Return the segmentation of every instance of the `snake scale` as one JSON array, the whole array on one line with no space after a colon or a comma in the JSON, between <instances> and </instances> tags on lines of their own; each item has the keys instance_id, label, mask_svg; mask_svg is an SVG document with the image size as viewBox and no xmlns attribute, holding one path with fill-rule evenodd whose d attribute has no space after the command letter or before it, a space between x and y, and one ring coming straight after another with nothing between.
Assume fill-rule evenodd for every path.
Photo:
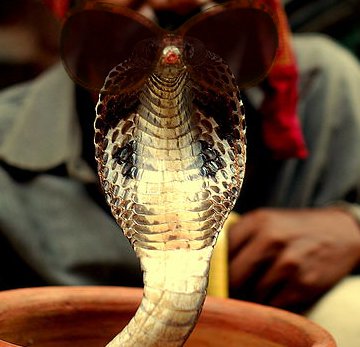
<instances>
[{"instance_id":1,"label":"snake scale","mask_svg":"<svg viewBox=\"0 0 360 347\"><path fill-rule=\"evenodd\" d=\"M196 20L184 31L170 32L160 31L145 18L127 9L119 9L116 15L125 23L140 22L142 37L125 58L106 68L96 107L95 132L95 153L101 185L113 215L139 257L144 279L144 295L136 314L122 331L107 346L182 346L194 328L206 295L210 259L217 236L239 195L245 171L246 147L244 108L241 99L237 81L227 64L220 56L210 50L198 39L183 33L202 26L202 18ZM73 37L84 25L82 12L76 12L65 25L63 32L63 57L65 68L76 81L88 81L72 62L80 62L78 44ZM229 19L227 12L234 13L237 21L240 14L235 11L254 2L239 0L235 6L222 7L212 12L223 21ZM108 2L98 1L99 5L95 10L109 10ZM263 70L256 78L262 77L269 67L269 63ZM108 17L102 22L105 26L112 18ZM89 50L84 49L84 55L89 57ZM89 12L89 17L99 12Z\"/></svg>"}]
</instances>

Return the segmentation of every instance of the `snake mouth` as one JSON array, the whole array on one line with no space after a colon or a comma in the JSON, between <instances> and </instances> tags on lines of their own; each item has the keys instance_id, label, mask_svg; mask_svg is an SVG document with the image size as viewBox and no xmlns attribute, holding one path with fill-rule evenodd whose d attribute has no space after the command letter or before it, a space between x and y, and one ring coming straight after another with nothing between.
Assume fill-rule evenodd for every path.
<instances>
[{"instance_id":1,"label":"snake mouth","mask_svg":"<svg viewBox=\"0 0 360 347\"><path fill-rule=\"evenodd\" d=\"M181 54L179 49L175 46L167 46L163 49L162 54L162 60L163 64L170 65L177 65L181 63Z\"/></svg>"},{"instance_id":2,"label":"snake mouth","mask_svg":"<svg viewBox=\"0 0 360 347\"><path fill-rule=\"evenodd\" d=\"M157 68L155 70L157 74L163 76L163 78L167 78L176 79L186 70L186 66L182 58L181 52L179 48L175 46L166 46L162 51Z\"/></svg>"}]
</instances>

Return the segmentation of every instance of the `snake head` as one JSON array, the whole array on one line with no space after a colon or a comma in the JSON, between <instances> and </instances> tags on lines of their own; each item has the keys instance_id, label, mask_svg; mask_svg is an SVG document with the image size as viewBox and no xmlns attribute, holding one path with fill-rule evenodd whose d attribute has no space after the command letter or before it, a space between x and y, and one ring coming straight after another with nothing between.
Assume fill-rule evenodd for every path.
<instances>
[{"instance_id":1,"label":"snake head","mask_svg":"<svg viewBox=\"0 0 360 347\"><path fill-rule=\"evenodd\" d=\"M159 42L159 53L157 57L157 69L163 76L167 74L181 73L185 69L191 66L195 66L204 63L206 54L206 47L198 40L194 38L181 36L171 33L164 36Z\"/></svg>"}]
</instances>

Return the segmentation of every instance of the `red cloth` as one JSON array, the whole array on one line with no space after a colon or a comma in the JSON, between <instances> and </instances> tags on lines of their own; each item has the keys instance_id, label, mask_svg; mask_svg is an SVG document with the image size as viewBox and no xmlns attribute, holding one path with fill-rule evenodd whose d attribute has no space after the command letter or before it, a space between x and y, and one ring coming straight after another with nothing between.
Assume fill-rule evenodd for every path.
<instances>
[{"instance_id":1,"label":"red cloth","mask_svg":"<svg viewBox=\"0 0 360 347\"><path fill-rule=\"evenodd\" d=\"M70 4L70 0L60 0L62 1L56 0L43 0L44 4L49 7L54 14L60 19L64 18L69 8Z\"/></svg>"},{"instance_id":2,"label":"red cloth","mask_svg":"<svg viewBox=\"0 0 360 347\"><path fill-rule=\"evenodd\" d=\"M297 113L298 95L298 70L290 40L290 32L285 12L279 0L268 0L268 4L277 16L278 20L279 42L279 47L275 62L267 77L264 90L265 96L263 103L260 110L263 115L263 134L265 143L272 151L275 158L280 159L295 157L303 159L307 157L308 153L303 136Z\"/></svg>"}]
</instances>

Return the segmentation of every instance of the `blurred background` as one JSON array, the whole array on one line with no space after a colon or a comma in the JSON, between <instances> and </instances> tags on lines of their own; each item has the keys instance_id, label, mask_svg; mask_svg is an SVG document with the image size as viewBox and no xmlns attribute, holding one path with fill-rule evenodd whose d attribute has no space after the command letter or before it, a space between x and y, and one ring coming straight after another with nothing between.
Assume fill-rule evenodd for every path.
<instances>
[{"instance_id":1,"label":"blurred background","mask_svg":"<svg viewBox=\"0 0 360 347\"><path fill-rule=\"evenodd\" d=\"M43 4L41 0L0 0L0 88L22 81L30 79L34 77L57 60L58 42L58 36L60 25L52 14Z\"/></svg>"},{"instance_id":2,"label":"blurred background","mask_svg":"<svg viewBox=\"0 0 360 347\"><path fill-rule=\"evenodd\" d=\"M332 37L352 51L360 58L360 0L319 0L315 1L311 0L290 0L284 1L286 11L288 15L290 24L293 32L319 32L324 33Z\"/></svg>"},{"instance_id":3,"label":"blurred background","mask_svg":"<svg viewBox=\"0 0 360 347\"><path fill-rule=\"evenodd\" d=\"M41 0L0 0L0 89L13 84L31 79L52 64L57 61L58 39L60 24L50 10L43 5ZM319 32L324 33L332 37L360 58L360 0L287 0L283 1L293 32Z\"/></svg>"}]
</instances>

